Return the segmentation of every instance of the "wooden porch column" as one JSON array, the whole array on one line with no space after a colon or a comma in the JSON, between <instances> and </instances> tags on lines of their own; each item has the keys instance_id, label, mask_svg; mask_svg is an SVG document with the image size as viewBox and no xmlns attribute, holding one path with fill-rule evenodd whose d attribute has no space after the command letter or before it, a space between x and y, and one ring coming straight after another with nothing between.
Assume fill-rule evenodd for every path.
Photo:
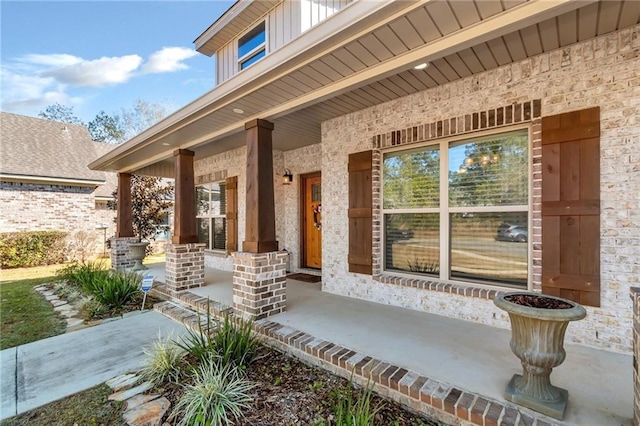
<instances>
[{"instance_id":1,"label":"wooden porch column","mask_svg":"<svg viewBox=\"0 0 640 426\"><path fill-rule=\"evenodd\" d=\"M182 149L178 149L173 152L175 163L175 190L174 213L174 234L172 238L172 243L177 244L197 243L198 239L196 227L195 188L193 160L194 152Z\"/></svg>"},{"instance_id":2,"label":"wooden porch column","mask_svg":"<svg viewBox=\"0 0 640 426\"><path fill-rule=\"evenodd\" d=\"M272 139L273 123L265 120L257 119L245 124L247 151L246 202L246 221L245 240L242 248L244 252L255 253L273 252L278 250L278 244L276 240L275 225L274 190Z\"/></svg>"},{"instance_id":3,"label":"wooden porch column","mask_svg":"<svg viewBox=\"0 0 640 426\"><path fill-rule=\"evenodd\" d=\"M127 173L118 173L117 202L116 229L115 235L117 238L128 237L133 237L134 235L132 223L132 208L131 185L131 174Z\"/></svg>"}]
</instances>

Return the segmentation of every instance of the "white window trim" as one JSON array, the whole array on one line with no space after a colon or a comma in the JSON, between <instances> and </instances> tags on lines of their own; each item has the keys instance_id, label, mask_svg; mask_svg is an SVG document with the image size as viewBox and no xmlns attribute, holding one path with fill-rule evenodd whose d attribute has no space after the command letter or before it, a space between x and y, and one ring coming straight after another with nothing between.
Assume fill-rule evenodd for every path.
<instances>
[{"instance_id":1,"label":"white window trim","mask_svg":"<svg viewBox=\"0 0 640 426\"><path fill-rule=\"evenodd\" d=\"M379 173L380 177L380 240L381 275L414 279L435 280L447 284L469 286L479 286L485 289L503 291L507 289L525 290L523 286L493 283L489 281L463 280L449 278L450 273L449 254L449 241L450 213L471 212L497 212L522 211L526 206L528 227L533 235L533 207L532 142L533 138L531 122L510 126L506 126L495 129L470 133L386 149L380 151ZM404 209L384 209L384 194L382 178L384 174L384 154L429 146L438 146L440 153L440 164L448 164L448 156L450 144L457 141L465 141L471 139L514 132L526 130L528 139L527 154L528 197L526 205L501 206L498 211L494 206L462 207L449 208L449 197L440 198L440 207L432 208ZM391 213L440 213L440 232L439 237L440 249L440 269L438 275L421 275L386 269L386 226L385 215ZM531 291L533 279L532 262L533 250L531 237L527 242L527 280L526 289ZM448 167L440 167L440 194L448 193Z\"/></svg>"},{"instance_id":2,"label":"white window trim","mask_svg":"<svg viewBox=\"0 0 640 426\"><path fill-rule=\"evenodd\" d=\"M268 52L269 41L268 22L268 17L266 16L263 20L245 31L235 39L235 52L237 68L237 72L243 71L242 64L253 57L256 54L263 50L264 50L266 58ZM239 41L243 36L250 32L261 24L264 23L265 41L239 58L238 54L240 46ZM262 58L257 61L259 61L264 58Z\"/></svg>"}]
</instances>

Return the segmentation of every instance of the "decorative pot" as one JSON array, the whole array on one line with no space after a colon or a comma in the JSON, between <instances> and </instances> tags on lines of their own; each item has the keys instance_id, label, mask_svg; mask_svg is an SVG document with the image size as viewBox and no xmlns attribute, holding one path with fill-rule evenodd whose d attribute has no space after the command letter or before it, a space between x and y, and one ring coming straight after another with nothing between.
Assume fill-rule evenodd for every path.
<instances>
[{"instance_id":1,"label":"decorative pot","mask_svg":"<svg viewBox=\"0 0 640 426\"><path fill-rule=\"evenodd\" d=\"M132 258L135 262L134 267L133 265L132 271L144 270L149 269L141 263L146 255L146 249L150 242L136 242L134 243L129 243L129 247L131 251Z\"/></svg>"},{"instance_id":2,"label":"decorative pot","mask_svg":"<svg viewBox=\"0 0 640 426\"><path fill-rule=\"evenodd\" d=\"M579 320L586 316L586 310L579 304L572 301L556 297L527 292L499 293L494 300L495 305L509 314L512 330L511 349L522 362L523 375L515 374L509 383L504 394L505 399L558 419L562 420L568 397L568 390L553 386L550 381L550 375L553 368L561 364L567 356L563 346L565 332L569 322ZM541 304L548 307L535 307L525 305L531 301L536 305Z\"/></svg>"}]
</instances>

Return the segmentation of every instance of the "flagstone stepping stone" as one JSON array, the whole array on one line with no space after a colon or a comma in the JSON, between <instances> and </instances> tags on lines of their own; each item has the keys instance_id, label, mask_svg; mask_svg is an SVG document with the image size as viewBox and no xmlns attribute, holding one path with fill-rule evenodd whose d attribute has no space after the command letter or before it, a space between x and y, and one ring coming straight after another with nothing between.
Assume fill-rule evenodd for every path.
<instances>
[{"instance_id":1,"label":"flagstone stepping stone","mask_svg":"<svg viewBox=\"0 0 640 426\"><path fill-rule=\"evenodd\" d=\"M57 295L53 294L49 295L45 295L45 299L48 301L60 300L59 299L59 297Z\"/></svg>"},{"instance_id":2,"label":"flagstone stepping stone","mask_svg":"<svg viewBox=\"0 0 640 426\"><path fill-rule=\"evenodd\" d=\"M71 318L75 317L80 313L76 310L70 309L71 310L67 310L60 312L61 316L65 318Z\"/></svg>"},{"instance_id":3,"label":"flagstone stepping stone","mask_svg":"<svg viewBox=\"0 0 640 426\"><path fill-rule=\"evenodd\" d=\"M151 401L163 395L159 394L152 394L144 395L140 394L133 397L125 401L125 411L131 410L141 405Z\"/></svg>"},{"instance_id":4,"label":"flagstone stepping stone","mask_svg":"<svg viewBox=\"0 0 640 426\"><path fill-rule=\"evenodd\" d=\"M67 318L66 320L67 324L67 328L75 327L83 324L84 322L84 320L80 318Z\"/></svg>"},{"instance_id":5,"label":"flagstone stepping stone","mask_svg":"<svg viewBox=\"0 0 640 426\"><path fill-rule=\"evenodd\" d=\"M113 394L108 397L109 400L120 401L124 401L136 395L140 394L149 390L153 385L149 382L145 382L140 385L130 389L120 391Z\"/></svg>"},{"instance_id":6,"label":"flagstone stepping stone","mask_svg":"<svg viewBox=\"0 0 640 426\"><path fill-rule=\"evenodd\" d=\"M53 299L55 300L51 300L52 305L55 307L56 307L68 304L66 303L68 302L63 300L57 299Z\"/></svg>"},{"instance_id":7,"label":"flagstone stepping stone","mask_svg":"<svg viewBox=\"0 0 640 426\"><path fill-rule=\"evenodd\" d=\"M105 384L115 391L117 391L123 388L131 386L136 383L138 379L138 375L131 373L123 374L106 381Z\"/></svg>"},{"instance_id":8,"label":"flagstone stepping stone","mask_svg":"<svg viewBox=\"0 0 640 426\"><path fill-rule=\"evenodd\" d=\"M162 397L143 404L135 408L124 413L123 418L127 425L132 426L161 426L163 417L170 407L170 402L166 397Z\"/></svg>"}]
</instances>

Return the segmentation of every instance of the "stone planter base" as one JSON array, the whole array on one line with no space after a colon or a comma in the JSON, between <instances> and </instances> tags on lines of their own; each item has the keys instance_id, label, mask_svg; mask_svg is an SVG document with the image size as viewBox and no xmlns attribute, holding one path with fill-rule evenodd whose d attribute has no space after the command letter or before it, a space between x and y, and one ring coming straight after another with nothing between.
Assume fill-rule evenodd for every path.
<instances>
[{"instance_id":1,"label":"stone planter base","mask_svg":"<svg viewBox=\"0 0 640 426\"><path fill-rule=\"evenodd\" d=\"M554 386L549 383L547 390L549 389L555 394L556 398L551 400L546 401L539 398L533 398L520 391L525 384L525 380L522 375L515 374L510 381L505 390L504 394L504 398L509 401L532 409L541 413L557 419L562 419L566 408L568 397L568 391L564 389Z\"/></svg>"},{"instance_id":2,"label":"stone planter base","mask_svg":"<svg viewBox=\"0 0 640 426\"><path fill-rule=\"evenodd\" d=\"M146 255L146 249L150 242L136 242L134 243L130 243L129 245L131 252L131 256L135 263L133 266L132 271L147 270L148 268L142 264L142 262Z\"/></svg>"}]
</instances>

